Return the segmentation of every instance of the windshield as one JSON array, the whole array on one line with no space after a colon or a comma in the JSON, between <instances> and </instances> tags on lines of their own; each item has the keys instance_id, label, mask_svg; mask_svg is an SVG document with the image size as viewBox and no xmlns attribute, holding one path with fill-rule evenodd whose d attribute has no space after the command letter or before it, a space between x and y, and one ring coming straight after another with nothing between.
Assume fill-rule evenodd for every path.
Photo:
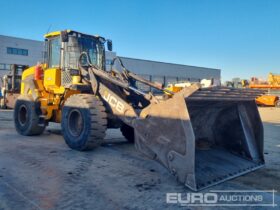
<instances>
[{"instance_id":1,"label":"windshield","mask_svg":"<svg viewBox=\"0 0 280 210\"><path fill-rule=\"evenodd\" d=\"M70 35L69 40L66 44L65 59L65 63L64 67L67 69L78 69L78 61L79 57L82 52L87 52L89 55L92 64L93 64L99 68L104 69L104 46L96 38L88 36L83 36L78 37ZM87 65L86 64L85 60L83 64L85 65Z\"/></svg>"}]
</instances>

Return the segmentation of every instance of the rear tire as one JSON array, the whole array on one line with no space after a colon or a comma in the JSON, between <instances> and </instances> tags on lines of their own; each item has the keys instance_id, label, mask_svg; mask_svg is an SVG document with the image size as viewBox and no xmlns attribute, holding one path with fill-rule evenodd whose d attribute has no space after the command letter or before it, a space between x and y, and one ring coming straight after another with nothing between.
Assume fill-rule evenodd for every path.
<instances>
[{"instance_id":1,"label":"rear tire","mask_svg":"<svg viewBox=\"0 0 280 210\"><path fill-rule=\"evenodd\" d=\"M276 102L275 100L275 107L280 108L280 102L279 98Z\"/></svg>"},{"instance_id":2,"label":"rear tire","mask_svg":"<svg viewBox=\"0 0 280 210\"><path fill-rule=\"evenodd\" d=\"M14 119L15 127L18 133L25 136L39 135L43 133L45 126L39 126L39 117L42 113L41 114L40 103L38 102L34 102L30 97L26 96L20 96L17 100L15 105L14 112Z\"/></svg>"},{"instance_id":3,"label":"rear tire","mask_svg":"<svg viewBox=\"0 0 280 210\"><path fill-rule=\"evenodd\" d=\"M128 142L133 143L134 143L134 128L126 124L123 124L121 128L120 129L123 135L127 140Z\"/></svg>"},{"instance_id":4,"label":"rear tire","mask_svg":"<svg viewBox=\"0 0 280 210\"><path fill-rule=\"evenodd\" d=\"M72 149L82 151L87 150L91 150L97 147L102 143L104 139L107 126L107 116L103 102L93 95L89 94L76 94L69 97L66 101L63 108L62 113L62 121L61 123L63 136L67 145Z\"/></svg>"}]
</instances>

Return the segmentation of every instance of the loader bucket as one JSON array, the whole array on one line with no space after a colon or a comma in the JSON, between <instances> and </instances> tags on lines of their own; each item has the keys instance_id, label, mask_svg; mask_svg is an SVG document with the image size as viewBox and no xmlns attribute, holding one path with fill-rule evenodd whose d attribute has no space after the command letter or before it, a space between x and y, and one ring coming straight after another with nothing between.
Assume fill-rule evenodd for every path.
<instances>
[{"instance_id":1,"label":"loader bucket","mask_svg":"<svg viewBox=\"0 0 280 210\"><path fill-rule=\"evenodd\" d=\"M218 88L210 88L202 89L197 85L193 85L177 93L171 98L156 104L152 104L145 108L140 114L140 118L135 120L133 124L135 131L135 142L136 148L150 157L156 159L162 164L181 182L191 189L197 191L252 171L264 165L263 148L263 127L254 98L259 95L258 91L242 89Z\"/></svg>"}]
</instances>

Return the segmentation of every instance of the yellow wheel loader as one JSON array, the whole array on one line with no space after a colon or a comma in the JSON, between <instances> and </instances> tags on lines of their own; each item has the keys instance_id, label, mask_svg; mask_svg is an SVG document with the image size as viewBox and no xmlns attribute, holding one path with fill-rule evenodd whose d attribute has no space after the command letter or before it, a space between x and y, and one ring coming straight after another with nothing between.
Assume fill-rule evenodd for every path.
<instances>
[{"instance_id":1,"label":"yellow wheel loader","mask_svg":"<svg viewBox=\"0 0 280 210\"><path fill-rule=\"evenodd\" d=\"M257 169L264 165L263 146L263 127L255 101L258 93L253 90L237 89L220 87L202 88L198 83L184 88L176 93L166 90L159 84L148 81L126 69L119 58L114 59L113 63L118 62L122 68L121 72L115 68L105 70L105 45L106 41L108 50L112 50L112 42L102 37L89 35L70 30L53 32L46 35L47 57L44 64L38 64L24 71L22 76L21 95L17 100L14 112L14 121L17 132L23 135L38 135L42 133L49 122L61 123L62 133L66 143L70 148L81 151L94 149L104 141L106 128L120 128L124 136L130 141L135 143L137 149L149 157L158 161L170 171L179 181L193 190L199 190ZM135 86L136 81L150 86L163 92L167 92L172 96L160 100L152 94L141 91Z\"/></svg>"}]
</instances>

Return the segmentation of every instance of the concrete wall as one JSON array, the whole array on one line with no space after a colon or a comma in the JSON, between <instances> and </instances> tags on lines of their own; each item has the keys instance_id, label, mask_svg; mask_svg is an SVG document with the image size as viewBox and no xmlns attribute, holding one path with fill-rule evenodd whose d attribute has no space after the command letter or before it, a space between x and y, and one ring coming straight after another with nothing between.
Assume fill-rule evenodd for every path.
<instances>
[{"instance_id":1,"label":"concrete wall","mask_svg":"<svg viewBox=\"0 0 280 210\"><path fill-rule=\"evenodd\" d=\"M170 83L185 82L187 81L198 82L203 79L214 79L214 85L220 85L221 75L221 71L218 69L198 67L185 65L176 64L161 62L146 60L123 57L120 57L122 60L126 68L140 75L144 78L150 81L158 82L164 84L166 87ZM147 91L158 92L158 91L148 86L138 82L136 84L138 88L142 89L143 91Z\"/></svg>"},{"instance_id":2,"label":"concrete wall","mask_svg":"<svg viewBox=\"0 0 280 210\"><path fill-rule=\"evenodd\" d=\"M192 66L176 64L161 62L146 60L130 58L125 57L121 57L122 60L125 65L129 69L130 69L136 73L141 74L156 75L160 76L163 75L167 77L176 77L183 78L191 80L204 79L208 79L213 78L220 81L221 73L220 69L207 68L201 67Z\"/></svg>"}]
</instances>

